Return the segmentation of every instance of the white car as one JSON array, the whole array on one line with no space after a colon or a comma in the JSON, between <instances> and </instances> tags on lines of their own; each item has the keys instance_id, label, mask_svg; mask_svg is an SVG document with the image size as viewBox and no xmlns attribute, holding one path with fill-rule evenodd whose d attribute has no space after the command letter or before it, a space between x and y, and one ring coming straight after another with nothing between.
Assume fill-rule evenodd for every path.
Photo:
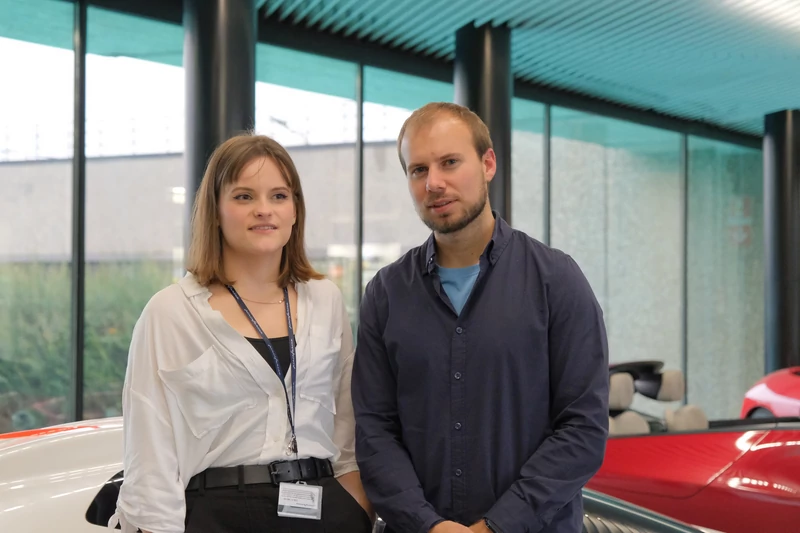
<instances>
[{"instance_id":1,"label":"white car","mask_svg":"<svg viewBox=\"0 0 800 533\"><path fill-rule=\"evenodd\" d=\"M62 533L98 533L107 523L115 508L118 490L123 481L122 464L122 417L114 417L57 426L36 430L0 435L0 532L39 533L50 531ZM584 490L584 532L653 533L713 533L706 529L696 528L593 491ZM379 519L375 531L381 531L384 525Z\"/></svg>"}]
</instances>

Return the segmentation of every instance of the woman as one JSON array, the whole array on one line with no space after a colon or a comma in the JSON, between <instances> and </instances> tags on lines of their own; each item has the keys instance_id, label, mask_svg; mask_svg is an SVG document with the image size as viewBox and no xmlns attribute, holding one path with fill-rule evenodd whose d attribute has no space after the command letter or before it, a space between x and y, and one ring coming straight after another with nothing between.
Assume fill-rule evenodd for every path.
<instances>
[{"instance_id":1,"label":"woman","mask_svg":"<svg viewBox=\"0 0 800 533\"><path fill-rule=\"evenodd\" d=\"M305 204L298 174L289 154L277 142L264 136L242 135L223 143L212 156L196 198L186 277L153 296L134 328L123 394L125 478L110 527L120 524L123 532L264 532L369 532L371 511L361 484L354 455L354 422L350 391L350 379L354 349L351 328L339 289L313 270L304 252Z\"/></svg>"}]
</instances>

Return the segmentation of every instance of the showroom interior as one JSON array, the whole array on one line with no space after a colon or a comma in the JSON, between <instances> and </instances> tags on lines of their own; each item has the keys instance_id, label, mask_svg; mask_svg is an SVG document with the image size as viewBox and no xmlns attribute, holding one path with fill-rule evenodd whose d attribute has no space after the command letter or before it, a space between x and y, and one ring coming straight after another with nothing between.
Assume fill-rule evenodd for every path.
<instances>
[{"instance_id":1,"label":"showroom interior","mask_svg":"<svg viewBox=\"0 0 800 533\"><path fill-rule=\"evenodd\" d=\"M487 122L495 143L500 170L490 189L493 207L516 228L576 258L604 310L611 364L654 360L685 375L685 394L671 405L699 404L710 420L739 418L745 393L769 372L800 365L800 144L797 129L800 16L746 2L521 2L213 0L0 0L0 202L0 433L33 430L66 422L121 416L121 393L133 325L152 294L182 277L190 208L212 148L236 132L251 129L284 143L297 165L307 200L307 250L313 265L341 288L354 330L362 291L376 272L425 240L430 232L416 216L396 150L397 131L413 110L433 100L467 104ZM657 417L660 403L640 396L633 407Z\"/></svg>"}]
</instances>

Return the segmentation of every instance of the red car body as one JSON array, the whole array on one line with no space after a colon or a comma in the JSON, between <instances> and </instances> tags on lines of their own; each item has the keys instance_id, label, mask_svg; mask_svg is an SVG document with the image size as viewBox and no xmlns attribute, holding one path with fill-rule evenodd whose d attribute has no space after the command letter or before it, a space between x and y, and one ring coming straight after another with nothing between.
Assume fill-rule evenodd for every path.
<instances>
[{"instance_id":1,"label":"red car body","mask_svg":"<svg viewBox=\"0 0 800 533\"><path fill-rule=\"evenodd\" d=\"M626 434L609 435L604 463L587 487L680 520L727 533L784 533L800 531L800 415L796 410L791 418L760 418L708 421L699 429L681 430L656 417L645 415L644 427ZM611 373L631 373L635 380L635 392L656 399L662 372L660 363L641 362L611 366Z\"/></svg>"},{"instance_id":2,"label":"red car body","mask_svg":"<svg viewBox=\"0 0 800 533\"><path fill-rule=\"evenodd\" d=\"M741 411L741 418L759 418L792 417L800 416L800 367L792 367L771 373L758 381L746 392Z\"/></svg>"},{"instance_id":3,"label":"red car body","mask_svg":"<svg viewBox=\"0 0 800 533\"><path fill-rule=\"evenodd\" d=\"M604 464L588 487L683 521L729 533L762 533L800 531L800 418L793 421L776 421L738 425L733 421L729 426L713 427L706 432L617 437L609 438Z\"/></svg>"}]
</instances>

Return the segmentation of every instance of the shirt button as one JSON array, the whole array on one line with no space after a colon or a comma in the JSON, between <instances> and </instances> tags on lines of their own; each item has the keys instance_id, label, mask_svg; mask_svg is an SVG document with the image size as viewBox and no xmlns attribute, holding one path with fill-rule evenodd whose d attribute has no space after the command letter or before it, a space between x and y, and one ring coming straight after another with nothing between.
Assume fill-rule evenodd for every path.
<instances>
[{"instance_id":1,"label":"shirt button","mask_svg":"<svg viewBox=\"0 0 800 533\"><path fill-rule=\"evenodd\" d=\"M456 380L460 380L462 376L463 375L459 372L456 372L454 375L454 376Z\"/></svg>"},{"instance_id":2,"label":"shirt button","mask_svg":"<svg viewBox=\"0 0 800 533\"><path fill-rule=\"evenodd\" d=\"M456 469L455 471L455 475L458 477L460 477L462 474L462 470L460 469Z\"/></svg>"},{"instance_id":3,"label":"shirt button","mask_svg":"<svg viewBox=\"0 0 800 533\"><path fill-rule=\"evenodd\" d=\"M461 334L463 332L463 328L459 326L459 327L456 328L456 330L457 334Z\"/></svg>"},{"instance_id":4,"label":"shirt button","mask_svg":"<svg viewBox=\"0 0 800 533\"><path fill-rule=\"evenodd\" d=\"M454 427L455 427L456 430L460 430L462 426L462 424L460 423L456 423Z\"/></svg>"}]
</instances>

